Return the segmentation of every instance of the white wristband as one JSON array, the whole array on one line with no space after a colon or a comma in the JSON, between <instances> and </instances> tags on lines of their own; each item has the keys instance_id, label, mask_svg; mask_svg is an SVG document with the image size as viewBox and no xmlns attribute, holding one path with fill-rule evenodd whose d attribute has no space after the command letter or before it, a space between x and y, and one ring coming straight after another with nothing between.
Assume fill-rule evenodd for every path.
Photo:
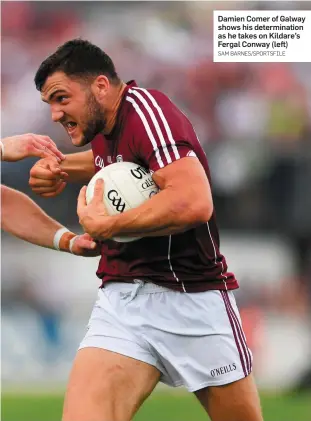
<instances>
[{"instance_id":1,"label":"white wristband","mask_svg":"<svg viewBox=\"0 0 311 421\"><path fill-rule=\"evenodd\" d=\"M4 150L4 145L2 141L0 139L1 154L1 160L4 160L4 152L5 148Z\"/></svg>"},{"instance_id":2,"label":"white wristband","mask_svg":"<svg viewBox=\"0 0 311 421\"><path fill-rule=\"evenodd\" d=\"M53 241L54 248L57 250L60 250L59 246L60 240L63 234L67 232L71 232L66 228L64 227L62 228L61 228L55 233Z\"/></svg>"},{"instance_id":3,"label":"white wristband","mask_svg":"<svg viewBox=\"0 0 311 421\"><path fill-rule=\"evenodd\" d=\"M75 239L79 236L77 235L71 239L69 243L69 249L70 253L74 254L72 250L72 249Z\"/></svg>"}]
</instances>

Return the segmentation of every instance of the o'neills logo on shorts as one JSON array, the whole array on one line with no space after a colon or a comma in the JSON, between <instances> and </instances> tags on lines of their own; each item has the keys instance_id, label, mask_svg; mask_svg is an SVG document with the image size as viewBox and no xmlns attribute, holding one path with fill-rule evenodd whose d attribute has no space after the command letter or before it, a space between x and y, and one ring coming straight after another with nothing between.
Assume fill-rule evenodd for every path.
<instances>
[{"instance_id":1,"label":"o'neills logo on shorts","mask_svg":"<svg viewBox=\"0 0 311 421\"><path fill-rule=\"evenodd\" d=\"M237 368L235 363L231 363L233 364L229 364L229 365L214 369L210 370L212 371L210 372L212 377L217 377L217 376L225 374L236 370L236 368Z\"/></svg>"}]
</instances>

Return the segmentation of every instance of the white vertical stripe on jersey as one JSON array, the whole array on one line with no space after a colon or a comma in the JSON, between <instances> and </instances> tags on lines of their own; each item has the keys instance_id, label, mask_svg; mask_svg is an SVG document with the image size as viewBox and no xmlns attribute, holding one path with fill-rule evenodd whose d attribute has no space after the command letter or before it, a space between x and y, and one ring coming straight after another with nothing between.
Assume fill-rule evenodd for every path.
<instances>
[{"instance_id":1,"label":"white vertical stripe on jersey","mask_svg":"<svg viewBox=\"0 0 311 421\"><path fill-rule=\"evenodd\" d=\"M157 110L160 116L166 130L168 138L172 146L173 151L175 156L175 159L180 159L180 156L174 140L168 123L164 115L162 110L155 99L150 93L149 91L143 88L135 87L133 87L133 89L143 91L151 101L154 106Z\"/></svg>"},{"instance_id":2,"label":"white vertical stripe on jersey","mask_svg":"<svg viewBox=\"0 0 311 421\"><path fill-rule=\"evenodd\" d=\"M158 136L160 140L162 147L163 150L168 164L173 162L172 161L169 152L167 148L167 145L160 127L156 117L153 110L151 108L145 98L138 92L131 89L128 90L129 93L134 95L139 99L146 109L149 114L154 125Z\"/></svg>"},{"instance_id":3,"label":"white vertical stripe on jersey","mask_svg":"<svg viewBox=\"0 0 311 421\"><path fill-rule=\"evenodd\" d=\"M132 98L128 96L126 96L126 100L131 103L138 114L139 115L144 126L148 136L152 144L159 167L163 169L164 165L160 155L157 143L153 135L148 122L143 112L140 108L136 101Z\"/></svg>"},{"instance_id":4,"label":"white vertical stripe on jersey","mask_svg":"<svg viewBox=\"0 0 311 421\"><path fill-rule=\"evenodd\" d=\"M209 236L211 240L213 246L214 252L215 263L217 266L217 255L215 245L210 231L209 222L207 222L207 226L209 234ZM226 283L227 277L228 276L224 275L224 269L222 261L220 262L222 267L221 276L223 276L223 281L225 285L225 289L227 290L227 285Z\"/></svg>"},{"instance_id":5,"label":"white vertical stripe on jersey","mask_svg":"<svg viewBox=\"0 0 311 421\"><path fill-rule=\"evenodd\" d=\"M170 234L169 238L168 251L168 258L170 269L173 274L173 275L178 283L180 282L179 278L176 275L172 267L170 255L171 251L171 243L172 239L170 238L172 237ZM183 282L181 280L182 287L184 292L186 292L186 290Z\"/></svg>"}]
</instances>

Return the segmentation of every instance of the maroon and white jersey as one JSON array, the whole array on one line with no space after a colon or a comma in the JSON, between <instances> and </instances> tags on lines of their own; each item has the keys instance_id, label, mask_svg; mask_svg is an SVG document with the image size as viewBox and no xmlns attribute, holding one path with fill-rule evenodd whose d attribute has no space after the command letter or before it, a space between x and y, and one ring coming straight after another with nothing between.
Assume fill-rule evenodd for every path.
<instances>
[{"instance_id":1,"label":"maroon and white jersey","mask_svg":"<svg viewBox=\"0 0 311 421\"><path fill-rule=\"evenodd\" d=\"M184 233L166 236L143 238L137 241L126 243L120 243L110 240L103 244L97 275L104 283L110 281L131 282L135 279L148 280L156 284L180 291L189 292L200 292L211 289L227 290L238 288L238 284L233 274L228 272L225 257L219 252L219 235L214 211L210 221ZM109 136L97 135L92 142L92 147L96 172L105 166L122 160L136 163L154 172L181 158L196 155L204 168L210 182L210 174L207 159L190 122L186 116L161 92L137 87L136 82L132 81L127 84L120 106L115 127Z\"/></svg>"}]
</instances>

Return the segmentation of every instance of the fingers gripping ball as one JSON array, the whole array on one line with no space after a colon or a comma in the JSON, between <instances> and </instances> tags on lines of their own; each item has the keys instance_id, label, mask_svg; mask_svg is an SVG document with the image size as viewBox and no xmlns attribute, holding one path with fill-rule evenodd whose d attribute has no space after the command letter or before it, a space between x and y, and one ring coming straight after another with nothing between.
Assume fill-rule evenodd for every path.
<instances>
[{"instance_id":1,"label":"fingers gripping ball","mask_svg":"<svg viewBox=\"0 0 311 421\"><path fill-rule=\"evenodd\" d=\"M86 193L86 199L87 205L92 200L94 193L94 189L96 181L101 178L104 180L104 195L103 200L109 215L114 215L139 206L151 197L158 192L158 188L154 182L150 173L148 170L134 163L128 162L121 162L112 164L100 170L91 180L88 185ZM140 238L122 237L114 237L113 240L120 242L132 242Z\"/></svg>"}]
</instances>

